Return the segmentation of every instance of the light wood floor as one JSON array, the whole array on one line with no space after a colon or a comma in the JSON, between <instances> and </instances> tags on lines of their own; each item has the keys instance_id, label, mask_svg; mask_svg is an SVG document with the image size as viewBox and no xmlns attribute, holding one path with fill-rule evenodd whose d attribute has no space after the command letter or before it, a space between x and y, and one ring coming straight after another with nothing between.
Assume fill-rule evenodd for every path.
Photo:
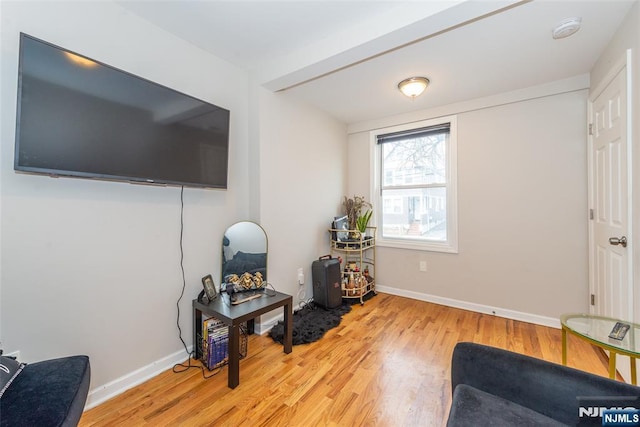
<instances>
[{"instance_id":1,"label":"light wood floor","mask_svg":"<svg viewBox=\"0 0 640 427\"><path fill-rule=\"evenodd\" d=\"M191 369L183 373L174 373L170 370L86 412L81 419L80 426L321 426L441 426L446 419L450 402L450 361L454 345L460 341L474 341L534 356L557 363L561 363L561 334L559 330L380 293L362 306L356 305L337 328L332 329L317 343L295 346L291 354L285 355L280 344L274 343L270 337L253 335L249 339L248 355L240 364L240 385L234 390L227 388L227 370L205 381L199 369ZM606 360L603 354L589 344L570 336L568 358L569 366L607 376Z\"/></svg>"}]
</instances>

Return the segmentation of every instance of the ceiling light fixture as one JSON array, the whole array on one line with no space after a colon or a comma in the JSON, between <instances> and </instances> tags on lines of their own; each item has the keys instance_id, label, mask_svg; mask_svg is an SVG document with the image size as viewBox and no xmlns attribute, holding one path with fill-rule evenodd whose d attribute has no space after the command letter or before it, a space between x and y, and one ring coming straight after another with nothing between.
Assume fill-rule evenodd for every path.
<instances>
[{"instance_id":1,"label":"ceiling light fixture","mask_svg":"<svg viewBox=\"0 0 640 427\"><path fill-rule=\"evenodd\" d=\"M572 17L574 18L569 18L562 21L553 29L552 33L553 39L559 39L568 37L574 34L580 29L581 25L581 17Z\"/></svg>"},{"instance_id":2,"label":"ceiling light fixture","mask_svg":"<svg viewBox=\"0 0 640 427\"><path fill-rule=\"evenodd\" d=\"M398 83L398 89L405 95L413 99L422 94L429 84L431 82L425 77L412 77L404 80Z\"/></svg>"}]
</instances>

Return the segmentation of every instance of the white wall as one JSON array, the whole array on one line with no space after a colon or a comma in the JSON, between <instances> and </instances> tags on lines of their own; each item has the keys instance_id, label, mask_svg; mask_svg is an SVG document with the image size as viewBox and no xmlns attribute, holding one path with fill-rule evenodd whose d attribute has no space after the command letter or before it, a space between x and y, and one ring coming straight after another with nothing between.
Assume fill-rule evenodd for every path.
<instances>
[{"instance_id":1,"label":"white wall","mask_svg":"<svg viewBox=\"0 0 640 427\"><path fill-rule=\"evenodd\" d=\"M405 116L382 119L378 122L349 125L353 132L349 138L349 164L367 153L371 144L368 129L436 117L442 113L458 115L458 168L459 254L450 254L377 247L376 281L383 289L413 297L496 313L500 315L554 325L561 313L586 310L588 289L587 239L586 110L587 91L579 78L484 101L473 102ZM370 171L366 168L349 176L349 193L369 194L368 183L361 178ZM419 272L419 261L427 261L428 272Z\"/></svg>"},{"instance_id":2,"label":"white wall","mask_svg":"<svg viewBox=\"0 0 640 427\"><path fill-rule=\"evenodd\" d=\"M633 208L631 237L630 242L633 249L634 280L634 322L640 322L640 245L634 244L640 236L640 187L638 178L640 174L640 77L640 26L640 2L636 2L612 40L594 66L591 73L592 88L596 88L602 84L607 74L615 65L625 57L627 48L632 50L632 61L630 65L632 72L631 86L633 91L632 100L632 108L630 117L632 145L632 156L633 168L632 175L633 189L632 202Z\"/></svg>"},{"instance_id":3,"label":"white wall","mask_svg":"<svg viewBox=\"0 0 640 427\"><path fill-rule=\"evenodd\" d=\"M298 293L301 287L297 284L297 269L302 266L305 276L305 300L312 298L311 263L320 256L328 253L330 223L334 216L340 213L342 197L346 188L345 174L347 141L346 126L318 110L295 100L284 93L275 93L260 88L260 146L261 156L260 175L261 189L260 222L267 232L269 240L269 280L280 291L293 295L295 305L300 301ZM270 315L266 315L264 322L268 328Z\"/></svg>"},{"instance_id":4,"label":"white wall","mask_svg":"<svg viewBox=\"0 0 640 427\"><path fill-rule=\"evenodd\" d=\"M192 340L191 301L201 289L201 277L209 273L220 277L220 244L225 227L247 216L249 211L247 158L248 154L248 74L155 27L110 2L1 2L1 110L0 121L1 237L0 339L5 352L20 351L22 360L33 361L71 354L89 354L92 366L92 390L126 375L140 378L187 356L178 337L176 303L182 291L179 244L180 228L180 188L139 186L130 184L15 174L13 167L16 92L19 35L21 31L81 53L137 75L231 110L229 190L184 189L184 263L187 287L180 305L182 337L189 346ZM110 384L112 392L120 384Z\"/></svg>"}]
</instances>

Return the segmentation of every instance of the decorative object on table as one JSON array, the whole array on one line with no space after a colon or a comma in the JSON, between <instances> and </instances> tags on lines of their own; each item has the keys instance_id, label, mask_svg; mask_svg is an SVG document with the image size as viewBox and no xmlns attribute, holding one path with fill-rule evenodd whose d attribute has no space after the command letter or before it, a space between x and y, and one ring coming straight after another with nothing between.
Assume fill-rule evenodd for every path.
<instances>
[{"instance_id":1,"label":"decorative object on table","mask_svg":"<svg viewBox=\"0 0 640 427\"><path fill-rule=\"evenodd\" d=\"M253 283L257 289L258 289L262 288L265 284L267 282L264 282L262 275L260 272L257 272L253 277Z\"/></svg>"},{"instance_id":2,"label":"decorative object on table","mask_svg":"<svg viewBox=\"0 0 640 427\"><path fill-rule=\"evenodd\" d=\"M358 289L357 295L361 295L366 289L369 282L368 281L364 275L360 275L359 277L358 275L358 282L357 291Z\"/></svg>"},{"instance_id":3,"label":"decorative object on table","mask_svg":"<svg viewBox=\"0 0 640 427\"><path fill-rule=\"evenodd\" d=\"M630 328L630 325L621 322L617 322L614 326L611 332L608 336L611 338L618 340L623 340L626 334Z\"/></svg>"},{"instance_id":4,"label":"decorative object on table","mask_svg":"<svg viewBox=\"0 0 640 427\"><path fill-rule=\"evenodd\" d=\"M253 284L253 277L250 273L246 272L240 277L240 285L246 290L248 290L252 288Z\"/></svg>"},{"instance_id":5,"label":"decorative object on table","mask_svg":"<svg viewBox=\"0 0 640 427\"><path fill-rule=\"evenodd\" d=\"M347 214L342 216L338 216L334 217L332 224L332 239L335 241L343 241L349 239L348 226L348 218Z\"/></svg>"},{"instance_id":6,"label":"decorative object on table","mask_svg":"<svg viewBox=\"0 0 640 427\"><path fill-rule=\"evenodd\" d=\"M239 278L237 274L232 274L226 277L225 289L230 290L232 287L235 292L242 292L263 289L267 282L264 279L262 273L258 272L252 275L251 273L245 272Z\"/></svg>"},{"instance_id":7,"label":"decorative object on table","mask_svg":"<svg viewBox=\"0 0 640 427\"><path fill-rule=\"evenodd\" d=\"M374 277L370 275L368 264L366 267L365 265L365 271L364 269L363 275L367 282L368 283L370 283L374 281Z\"/></svg>"},{"instance_id":8,"label":"decorative object on table","mask_svg":"<svg viewBox=\"0 0 640 427\"><path fill-rule=\"evenodd\" d=\"M348 237L357 239L361 236L356 236L355 233L358 233L357 223L357 219L361 214L362 209L365 207L372 207L371 203L367 202L365 198L361 196L355 196L355 194L353 198L347 198L345 195L343 203L344 212L347 216L348 220L348 227L351 235Z\"/></svg>"},{"instance_id":9,"label":"decorative object on table","mask_svg":"<svg viewBox=\"0 0 640 427\"><path fill-rule=\"evenodd\" d=\"M349 274L349 277L347 283L347 294L351 296L355 296L355 287L356 287L355 283L354 274L352 270Z\"/></svg>"},{"instance_id":10,"label":"decorative object on table","mask_svg":"<svg viewBox=\"0 0 640 427\"><path fill-rule=\"evenodd\" d=\"M370 208L369 210L363 214L358 216L356 220L356 225L358 230L361 234L361 238L364 238L367 230L367 228L373 212Z\"/></svg>"},{"instance_id":11,"label":"decorative object on table","mask_svg":"<svg viewBox=\"0 0 640 427\"><path fill-rule=\"evenodd\" d=\"M235 274L230 274L232 275L227 276L226 281L227 284L231 284L235 286L235 285L239 285L240 281L240 277L239 276Z\"/></svg>"},{"instance_id":12,"label":"decorative object on table","mask_svg":"<svg viewBox=\"0 0 640 427\"><path fill-rule=\"evenodd\" d=\"M305 344L317 341L322 338L327 331L339 325L343 315L351 311L351 305L343 304L335 308L331 309L318 308L314 305L307 305L303 308L293 313L293 345ZM269 334L275 342L283 343L284 324L280 320L271 330Z\"/></svg>"},{"instance_id":13,"label":"decorative object on table","mask_svg":"<svg viewBox=\"0 0 640 427\"><path fill-rule=\"evenodd\" d=\"M213 283L212 275L210 274L202 278L202 282L204 290L204 297L205 295L208 301L204 303L207 303L213 300L217 297L217 294L214 282Z\"/></svg>"}]
</instances>

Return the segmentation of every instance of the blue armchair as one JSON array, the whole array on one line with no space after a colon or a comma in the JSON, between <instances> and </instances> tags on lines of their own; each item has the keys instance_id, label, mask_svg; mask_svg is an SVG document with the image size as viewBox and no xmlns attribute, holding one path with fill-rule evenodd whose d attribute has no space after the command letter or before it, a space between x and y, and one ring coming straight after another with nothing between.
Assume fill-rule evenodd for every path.
<instances>
[{"instance_id":1,"label":"blue armchair","mask_svg":"<svg viewBox=\"0 0 640 427\"><path fill-rule=\"evenodd\" d=\"M597 421L601 425L600 420L579 418L580 398L600 399L625 397L640 403L640 387L634 386L535 358L488 346L466 342L456 344L452 358L451 379L453 398L448 420L447 427L488 425L497 426L547 426L589 424Z\"/></svg>"}]
</instances>

